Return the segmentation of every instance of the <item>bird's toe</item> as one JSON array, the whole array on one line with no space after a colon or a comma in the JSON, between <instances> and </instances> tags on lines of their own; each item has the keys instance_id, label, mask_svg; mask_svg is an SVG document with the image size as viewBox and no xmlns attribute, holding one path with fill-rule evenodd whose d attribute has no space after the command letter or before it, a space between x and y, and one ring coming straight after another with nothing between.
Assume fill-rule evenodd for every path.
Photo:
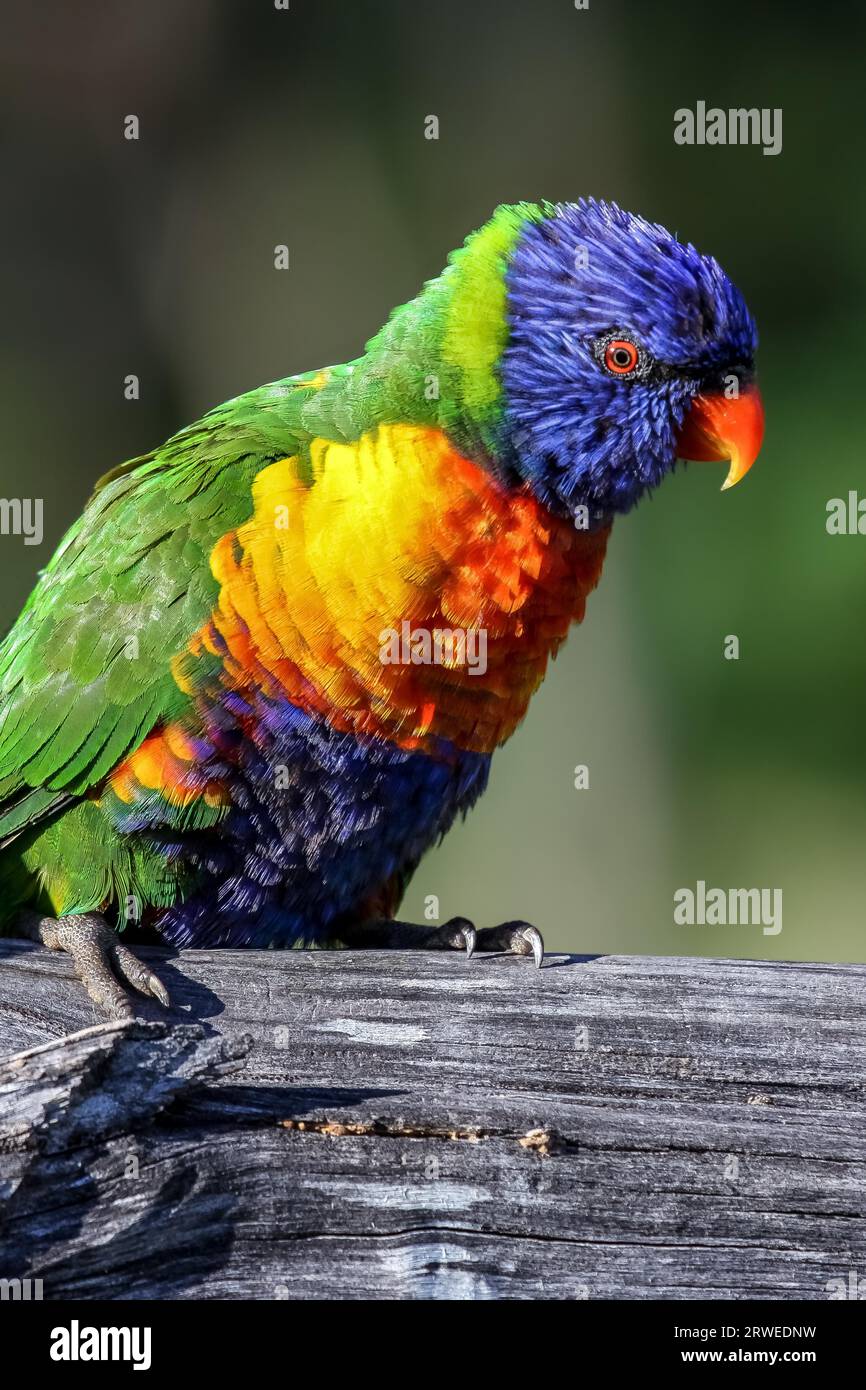
<instances>
[{"instance_id":1,"label":"bird's toe","mask_svg":"<svg viewBox=\"0 0 866 1390\"><path fill-rule=\"evenodd\" d=\"M540 969L544 956L544 945L542 936L538 929L530 923L520 920L500 924L496 927L485 929L478 933L477 945L479 950L494 951L533 957L536 967Z\"/></svg>"},{"instance_id":2,"label":"bird's toe","mask_svg":"<svg viewBox=\"0 0 866 1390\"><path fill-rule=\"evenodd\" d=\"M113 945L113 961L116 971L130 984L144 995L155 998L166 1008L170 1007L170 997L165 987L156 975L137 958L131 950L116 941Z\"/></svg>"},{"instance_id":3,"label":"bird's toe","mask_svg":"<svg viewBox=\"0 0 866 1390\"><path fill-rule=\"evenodd\" d=\"M169 1006L169 997L162 983L130 950L118 942L114 931L98 913L89 913L46 921L42 939L55 949L62 949L72 957L76 973L91 999L113 1019L128 1019L134 1016L133 1003L124 985L130 985L143 994L155 998L165 1006Z\"/></svg>"},{"instance_id":4,"label":"bird's toe","mask_svg":"<svg viewBox=\"0 0 866 1390\"><path fill-rule=\"evenodd\" d=\"M473 923L468 919L461 917L454 917L444 924L440 930L450 946L459 950L465 950L467 958L471 958L475 951L477 940L477 933Z\"/></svg>"}]
</instances>

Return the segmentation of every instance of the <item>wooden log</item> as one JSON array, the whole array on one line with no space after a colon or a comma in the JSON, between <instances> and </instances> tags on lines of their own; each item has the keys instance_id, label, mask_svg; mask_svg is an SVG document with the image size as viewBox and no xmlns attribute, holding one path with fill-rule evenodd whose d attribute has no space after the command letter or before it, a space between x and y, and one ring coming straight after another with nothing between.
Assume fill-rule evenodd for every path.
<instances>
[{"instance_id":1,"label":"wooden log","mask_svg":"<svg viewBox=\"0 0 866 1390\"><path fill-rule=\"evenodd\" d=\"M550 957L539 973L526 960L441 953L142 951L173 991L170 1027L155 1005L142 1004L143 1023L91 1027L98 1019L64 956L19 941L0 941L0 1055L40 1047L0 1069L0 1278L42 1278L45 1298L699 1298L827 1299L852 1270L866 1273L866 1125L866 966L615 957Z\"/></svg>"}]
</instances>

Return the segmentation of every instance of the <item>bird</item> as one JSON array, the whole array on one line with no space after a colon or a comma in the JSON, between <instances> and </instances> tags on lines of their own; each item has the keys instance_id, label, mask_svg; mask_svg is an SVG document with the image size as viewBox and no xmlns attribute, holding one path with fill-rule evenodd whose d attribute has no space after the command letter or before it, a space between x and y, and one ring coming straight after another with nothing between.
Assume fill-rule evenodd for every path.
<instances>
[{"instance_id":1,"label":"bird","mask_svg":"<svg viewBox=\"0 0 866 1390\"><path fill-rule=\"evenodd\" d=\"M393 312L356 360L264 384L217 407L152 451L106 473L46 567L0 649L0 928L68 952L90 997L111 1017L129 1017L135 991L170 1004L164 984L119 938L130 923L151 928L171 947L488 949L543 960L541 931L522 919L479 928L467 918L412 924L396 915L418 861L484 793L492 755L511 736L600 577L611 527L684 460L729 462L724 489L742 480L760 451L765 417L755 374L756 326L742 295L714 258L610 200L581 200L504 204L448 258L444 271Z\"/></svg>"}]
</instances>

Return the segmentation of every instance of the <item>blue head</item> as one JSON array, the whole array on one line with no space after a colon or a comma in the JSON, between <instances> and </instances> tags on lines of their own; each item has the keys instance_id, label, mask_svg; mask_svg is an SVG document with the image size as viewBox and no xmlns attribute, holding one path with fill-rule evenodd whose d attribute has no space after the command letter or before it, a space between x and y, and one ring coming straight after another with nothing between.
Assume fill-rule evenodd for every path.
<instances>
[{"instance_id":1,"label":"blue head","mask_svg":"<svg viewBox=\"0 0 866 1390\"><path fill-rule=\"evenodd\" d=\"M742 296L715 260L676 240L666 229L604 202L581 200L578 204L545 205L541 219L527 219L507 270L509 337L500 368L504 393L507 441L516 471L549 508L572 515L585 506L593 519L628 510L673 468L677 457L732 459L728 485L746 472L760 447L763 417L757 390L753 385L756 329Z\"/></svg>"}]
</instances>

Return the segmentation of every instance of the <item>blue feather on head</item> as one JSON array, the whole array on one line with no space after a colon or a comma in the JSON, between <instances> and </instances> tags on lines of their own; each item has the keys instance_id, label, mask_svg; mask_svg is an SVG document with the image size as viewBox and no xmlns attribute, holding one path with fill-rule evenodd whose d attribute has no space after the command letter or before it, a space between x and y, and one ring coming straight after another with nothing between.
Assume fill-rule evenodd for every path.
<instances>
[{"instance_id":1,"label":"blue feather on head","mask_svg":"<svg viewBox=\"0 0 866 1390\"><path fill-rule=\"evenodd\" d=\"M697 451L693 430L685 441L682 428L694 402L721 401L730 381L752 401L757 329L742 296L716 260L679 241L663 227L620 209L616 204L591 199L552 206L542 220L527 221L507 270L509 337L501 368L505 402L505 449L516 472L551 510L573 516L586 507L592 526L629 509L673 468L677 457L730 458L733 452ZM758 407L750 407L754 429Z\"/></svg>"}]
</instances>

